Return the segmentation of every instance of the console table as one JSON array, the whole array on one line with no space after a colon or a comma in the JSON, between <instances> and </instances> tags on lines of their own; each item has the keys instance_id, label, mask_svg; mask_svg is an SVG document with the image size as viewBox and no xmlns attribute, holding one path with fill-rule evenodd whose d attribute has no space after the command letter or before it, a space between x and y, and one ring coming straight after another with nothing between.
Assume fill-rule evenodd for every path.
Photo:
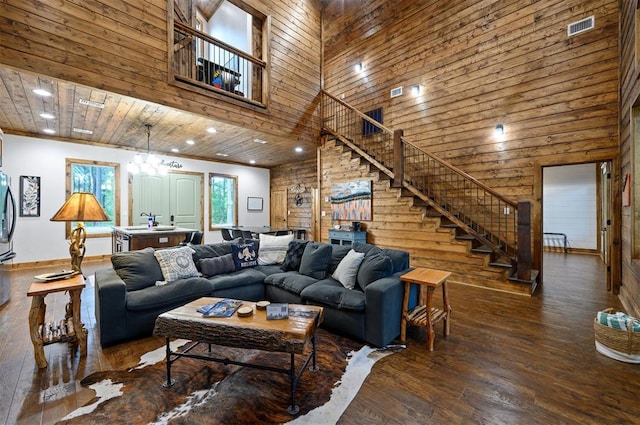
<instances>
[{"instance_id":1,"label":"console table","mask_svg":"<svg viewBox=\"0 0 640 425\"><path fill-rule=\"evenodd\" d=\"M36 363L39 368L46 368L48 364L44 352L44 345L61 342L68 342L72 348L72 354L79 347L81 356L86 356L87 348L87 331L80 319L81 295L82 290L85 286L84 277L80 274L67 279L44 283L32 282L26 295L33 298L29 314L29 322L30 334L34 349L34 355ZM69 291L70 300L65 309L66 313L64 318L59 321L53 321L45 324L44 320L46 311L45 297L50 293Z\"/></svg>"},{"instance_id":2,"label":"console table","mask_svg":"<svg viewBox=\"0 0 640 425\"><path fill-rule=\"evenodd\" d=\"M366 243L366 231L354 231L340 230L331 229L329 232L329 244L346 245L351 245L357 242Z\"/></svg>"}]
</instances>

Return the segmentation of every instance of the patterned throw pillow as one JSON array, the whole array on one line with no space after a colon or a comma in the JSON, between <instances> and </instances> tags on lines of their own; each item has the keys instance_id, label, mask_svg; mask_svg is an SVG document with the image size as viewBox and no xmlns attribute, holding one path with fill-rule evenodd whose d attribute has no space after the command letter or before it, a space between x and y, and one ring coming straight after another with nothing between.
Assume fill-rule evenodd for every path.
<instances>
[{"instance_id":1,"label":"patterned throw pillow","mask_svg":"<svg viewBox=\"0 0 640 425\"><path fill-rule=\"evenodd\" d=\"M233 260L235 264L236 270L240 270L244 268L253 267L258 264L258 255L254 243L245 243L241 244L233 244L232 247Z\"/></svg>"},{"instance_id":2,"label":"patterned throw pillow","mask_svg":"<svg viewBox=\"0 0 640 425\"><path fill-rule=\"evenodd\" d=\"M300 266L301 259L304 252L306 246L309 241L305 240L293 240L289 242L285 258L281 268L284 271L298 271Z\"/></svg>"},{"instance_id":3,"label":"patterned throw pillow","mask_svg":"<svg viewBox=\"0 0 640 425\"><path fill-rule=\"evenodd\" d=\"M231 273L237 270L236 269L232 254L230 253L220 256L216 257L204 258L199 261L200 269L204 275L208 277L223 274Z\"/></svg>"},{"instance_id":4,"label":"patterned throw pillow","mask_svg":"<svg viewBox=\"0 0 640 425\"><path fill-rule=\"evenodd\" d=\"M156 250L154 254L160 266L165 282L171 282L183 278L196 277L200 275L193 260L192 254L196 251L186 245L182 247L167 249Z\"/></svg>"},{"instance_id":5,"label":"patterned throw pillow","mask_svg":"<svg viewBox=\"0 0 640 425\"><path fill-rule=\"evenodd\" d=\"M289 242L293 240L293 234L280 236L276 236L265 234L261 234L260 237L258 264L262 265L281 264L284 260L286 255Z\"/></svg>"}]
</instances>

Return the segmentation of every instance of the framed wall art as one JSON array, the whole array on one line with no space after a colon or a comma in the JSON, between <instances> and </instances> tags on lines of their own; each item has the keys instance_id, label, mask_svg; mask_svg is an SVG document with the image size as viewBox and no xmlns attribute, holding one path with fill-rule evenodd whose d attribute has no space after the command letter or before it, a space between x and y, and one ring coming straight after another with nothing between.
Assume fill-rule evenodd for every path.
<instances>
[{"instance_id":1,"label":"framed wall art","mask_svg":"<svg viewBox=\"0 0 640 425\"><path fill-rule=\"evenodd\" d=\"M372 180L363 180L361 181L356 181L332 184L331 189L331 195L332 219L337 220L365 221L372 220Z\"/></svg>"},{"instance_id":2,"label":"framed wall art","mask_svg":"<svg viewBox=\"0 0 640 425\"><path fill-rule=\"evenodd\" d=\"M263 198L261 197L248 197L247 200L247 210L250 211L262 211L263 209Z\"/></svg>"},{"instance_id":3,"label":"framed wall art","mask_svg":"<svg viewBox=\"0 0 640 425\"><path fill-rule=\"evenodd\" d=\"M23 217L40 217L40 176L20 176L20 210L19 215Z\"/></svg>"}]
</instances>

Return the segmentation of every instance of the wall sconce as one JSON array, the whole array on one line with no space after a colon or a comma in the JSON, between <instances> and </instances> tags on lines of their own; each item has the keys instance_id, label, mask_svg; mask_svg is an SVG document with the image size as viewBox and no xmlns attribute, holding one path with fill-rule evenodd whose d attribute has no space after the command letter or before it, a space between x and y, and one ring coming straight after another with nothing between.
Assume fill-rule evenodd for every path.
<instances>
[{"instance_id":1,"label":"wall sconce","mask_svg":"<svg viewBox=\"0 0 640 425\"><path fill-rule=\"evenodd\" d=\"M505 130L503 124L499 124L495 127L494 134L495 136L498 140L503 141L504 139Z\"/></svg>"},{"instance_id":2,"label":"wall sconce","mask_svg":"<svg viewBox=\"0 0 640 425\"><path fill-rule=\"evenodd\" d=\"M360 62L359 62L354 65L354 70L357 72L361 72L363 69L363 64Z\"/></svg>"},{"instance_id":3,"label":"wall sconce","mask_svg":"<svg viewBox=\"0 0 640 425\"><path fill-rule=\"evenodd\" d=\"M415 84L417 85L412 85L410 90L412 95L415 96L419 95L421 91L421 88L419 84Z\"/></svg>"}]
</instances>

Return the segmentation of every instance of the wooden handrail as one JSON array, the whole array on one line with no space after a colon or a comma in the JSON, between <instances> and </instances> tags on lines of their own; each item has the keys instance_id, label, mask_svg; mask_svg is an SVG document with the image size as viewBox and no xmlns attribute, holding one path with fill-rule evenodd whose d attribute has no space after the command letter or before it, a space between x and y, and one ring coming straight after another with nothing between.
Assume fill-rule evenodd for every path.
<instances>
[{"instance_id":1,"label":"wooden handrail","mask_svg":"<svg viewBox=\"0 0 640 425\"><path fill-rule=\"evenodd\" d=\"M193 28L180 22L174 21L174 28L206 41L224 49L260 67L265 68L267 64L266 62L248 54L209 35Z\"/></svg>"},{"instance_id":2,"label":"wooden handrail","mask_svg":"<svg viewBox=\"0 0 640 425\"><path fill-rule=\"evenodd\" d=\"M419 151L423 152L429 156L429 158L437 162L444 167L451 170L465 179L469 180L487 192L499 199L503 202L517 209L517 203L505 197L472 176L461 170L453 165L446 162L437 156L430 153L408 141L401 135L402 143L410 146ZM371 123L392 136L394 135L394 131L386 127L370 117L364 114L340 99L322 90L322 93L328 97L344 106L363 119Z\"/></svg>"}]
</instances>

